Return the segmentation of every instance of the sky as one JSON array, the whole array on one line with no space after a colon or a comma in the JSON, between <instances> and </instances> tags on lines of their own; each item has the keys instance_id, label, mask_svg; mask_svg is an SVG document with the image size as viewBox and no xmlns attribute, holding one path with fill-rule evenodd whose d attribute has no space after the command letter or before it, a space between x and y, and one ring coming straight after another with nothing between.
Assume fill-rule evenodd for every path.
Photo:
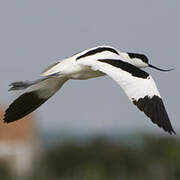
<instances>
[{"instance_id":1,"label":"sky","mask_svg":"<svg viewBox=\"0 0 180 180\"><path fill-rule=\"evenodd\" d=\"M150 0L152 1L138 0L133 1L127 0L112 1L96 0L87 1L83 0L70 1L68 0L33 0L29 1L25 0L0 0L0 78L1 86L0 101L2 105L11 103L17 96L19 92L8 92L8 86L11 82L19 80L29 80L38 78L43 69L56 61L70 56L76 53L89 48L100 45L110 45L122 51L143 53L147 55L151 64L155 65L162 68L175 68L175 70L170 72L162 72L147 68L146 71L152 75L162 96L171 121L175 130L180 132L179 109L179 71L180 23L179 19L180 15L179 9L180 5L180 0ZM130 102L120 87L108 77L102 77L94 79L86 80L71 80L65 84L61 90L53 97L36 111L37 120L37 124L40 129L45 132L53 132L83 135L88 134L102 134L125 133L136 131L150 132L164 134L166 134L155 125L141 112L134 106Z\"/></svg>"}]
</instances>

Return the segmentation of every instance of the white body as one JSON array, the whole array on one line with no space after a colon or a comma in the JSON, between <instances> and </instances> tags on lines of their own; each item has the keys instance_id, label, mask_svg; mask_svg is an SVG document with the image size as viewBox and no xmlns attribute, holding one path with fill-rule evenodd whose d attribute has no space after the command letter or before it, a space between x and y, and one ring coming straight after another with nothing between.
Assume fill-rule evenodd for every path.
<instances>
[{"instance_id":1,"label":"white body","mask_svg":"<svg viewBox=\"0 0 180 180\"><path fill-rule=\"evenodd\" d=\"M82 80L93 78L101 76L108 75L118 83L124 90L130 99L133 99L131 98L138 100L141 96L141 98L146 96L148 94L151 98L154 94L160 97L160 95L152 78L149 75L149 79L142 79L134 77L132 77L132 75L127 72L120 69L107 64L96 61L99 59L117 59L117 60L121 59L121 60L129 63L141 68L147 67L147 64L144 63L140 60L135 61L130 59L126 53L123 53L118 51L119 55L113 53L108 51L98 53L94 55L88 56L77 60L77 56L78 57L84 54L88 51L95 49L96 48L91 48L93 49L86 50L80 53L66 59L59 61L59 63L49 69L48 69L41 74L43 76L47 76L59 73L59 78L75 79ZM111 48L113 47L107 46L98 46L101 47L107 47Z\"/></svg>"},{"instance_id":2,"label":"white body","mask_svg":"<svg viewBox=\"0 0 180 180\"><path fill-rule=\"evenodd\" d=\"M95 49L96 48L91 48L93 49L86 50L80 53L74 55L70 57L59 61L59 64L55 63L56 64L55 66L48 69L41 74L43 76L47 76L55 73L59 73L61 77L66 77L70 79L77 79L81 80L86 79L97 77L105 75L105 74L99 71L95 71L89 66L88 66L81 64L82 60L87 60L96 61L97 59L110 58L119 58L121 57L111 52L105 51L107 52L104 52L98 53L89 57L85 57L79 60L75 60L78 59L76 58L82 55L88 51ZM104 47L111 47L109 46L101 46ZM100 45L99 47L101 47Z\"/></svg>"}]
</instances>

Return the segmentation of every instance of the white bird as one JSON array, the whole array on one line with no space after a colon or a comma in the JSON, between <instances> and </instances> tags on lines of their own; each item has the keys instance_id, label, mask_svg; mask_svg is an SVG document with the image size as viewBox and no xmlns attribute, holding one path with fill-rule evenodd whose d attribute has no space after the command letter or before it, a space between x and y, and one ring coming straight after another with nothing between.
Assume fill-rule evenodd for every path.
<instances>
[{"instance_id":1,"label":"white bird","mask_svg":"<svg viewBox=\"0 0 180 180\"><path fill-rule=\"evenodd\" d=\"M19 90L26 89L26 91L15 100L8 108L5 113L4 118L4 122L9 123L17 120L22 118L36 109L46 101L58 91L67 80L72 79L84 80L87 79L107 75L117 82L124 91L132 103L138 107L142 111L156 124L160 127L171 134L175 132L171 124L167 113L159 92L152 77L146 72L140 69L141 68L149 67L157 69L161 71L169 71L173 69L165 70L161 69L149 64L148 59L145 55L135 53L121 52L114 48L110 46L99 46L81 52L70 57L62 60L50 66L41 73L42 78L34 81L21 81L10 84L11 88L8 90Z\"/></svg>"}]
</instances>

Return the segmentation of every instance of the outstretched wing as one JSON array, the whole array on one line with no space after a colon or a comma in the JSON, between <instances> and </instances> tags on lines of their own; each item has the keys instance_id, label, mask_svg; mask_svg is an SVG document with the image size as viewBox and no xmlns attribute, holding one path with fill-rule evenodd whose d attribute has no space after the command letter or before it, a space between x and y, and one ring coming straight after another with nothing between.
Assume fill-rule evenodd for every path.
<instances>
[{"instance_id":1,"label":"outstretched wing","mask_svg":"<svg viewBox=\"0 0 180 180\"><path fill-rule=\"evenodd\" d=\"M44 80L44 79L41 81L37 81L37 83L29 87L26 92L21 95L11 104L10 105L6 111L4 117L4 122L9 123L17 120L22 118L32 112L49 99L54 93L58 91L67 80L67 79L58 78L54 77L51 77Z\"/></svg>"},{"instance_id":2,"label":"outstretched wing","mask_svg":"<svg viewBox=\"0 0 180 180\"><path fill-rule=\"evenodd\" d=\"M157 124L157 125L170 133L170 134L175 133L170 122L169 118L162 100L154 81L150 75L144 71L126 62L122 61L118 59L100 59L95 61L93 60L87 60L83 59L83 60L76 62L80 64L91 67L94 71L100 71L108 75L109 76L119 84L125 92L128 97L133 103L135 105L142 111L151 119L153 123Z\"/></svg>"}]
</instances>

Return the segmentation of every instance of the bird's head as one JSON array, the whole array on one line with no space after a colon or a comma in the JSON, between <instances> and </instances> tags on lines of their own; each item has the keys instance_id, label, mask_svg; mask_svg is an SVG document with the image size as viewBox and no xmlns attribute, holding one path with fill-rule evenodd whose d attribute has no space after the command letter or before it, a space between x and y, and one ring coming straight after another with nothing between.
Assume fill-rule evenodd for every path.
<instances>
[{"instance_id":1,"label":"bird's head","mask_svg":"<svg viewBox=\"0 0 180 180\"><path fill-rule=\"evenodd\" d=\"M147 56L143 55L145 54L132 53L128 52L126 53L120 53L120 57L121 55L123 59L124 59L129 63L137 67L141 68L150 67L160 71L170 71L174 69L162 69L154 66L149 63L148 60Z\"/></svg>"}]
</instances>

